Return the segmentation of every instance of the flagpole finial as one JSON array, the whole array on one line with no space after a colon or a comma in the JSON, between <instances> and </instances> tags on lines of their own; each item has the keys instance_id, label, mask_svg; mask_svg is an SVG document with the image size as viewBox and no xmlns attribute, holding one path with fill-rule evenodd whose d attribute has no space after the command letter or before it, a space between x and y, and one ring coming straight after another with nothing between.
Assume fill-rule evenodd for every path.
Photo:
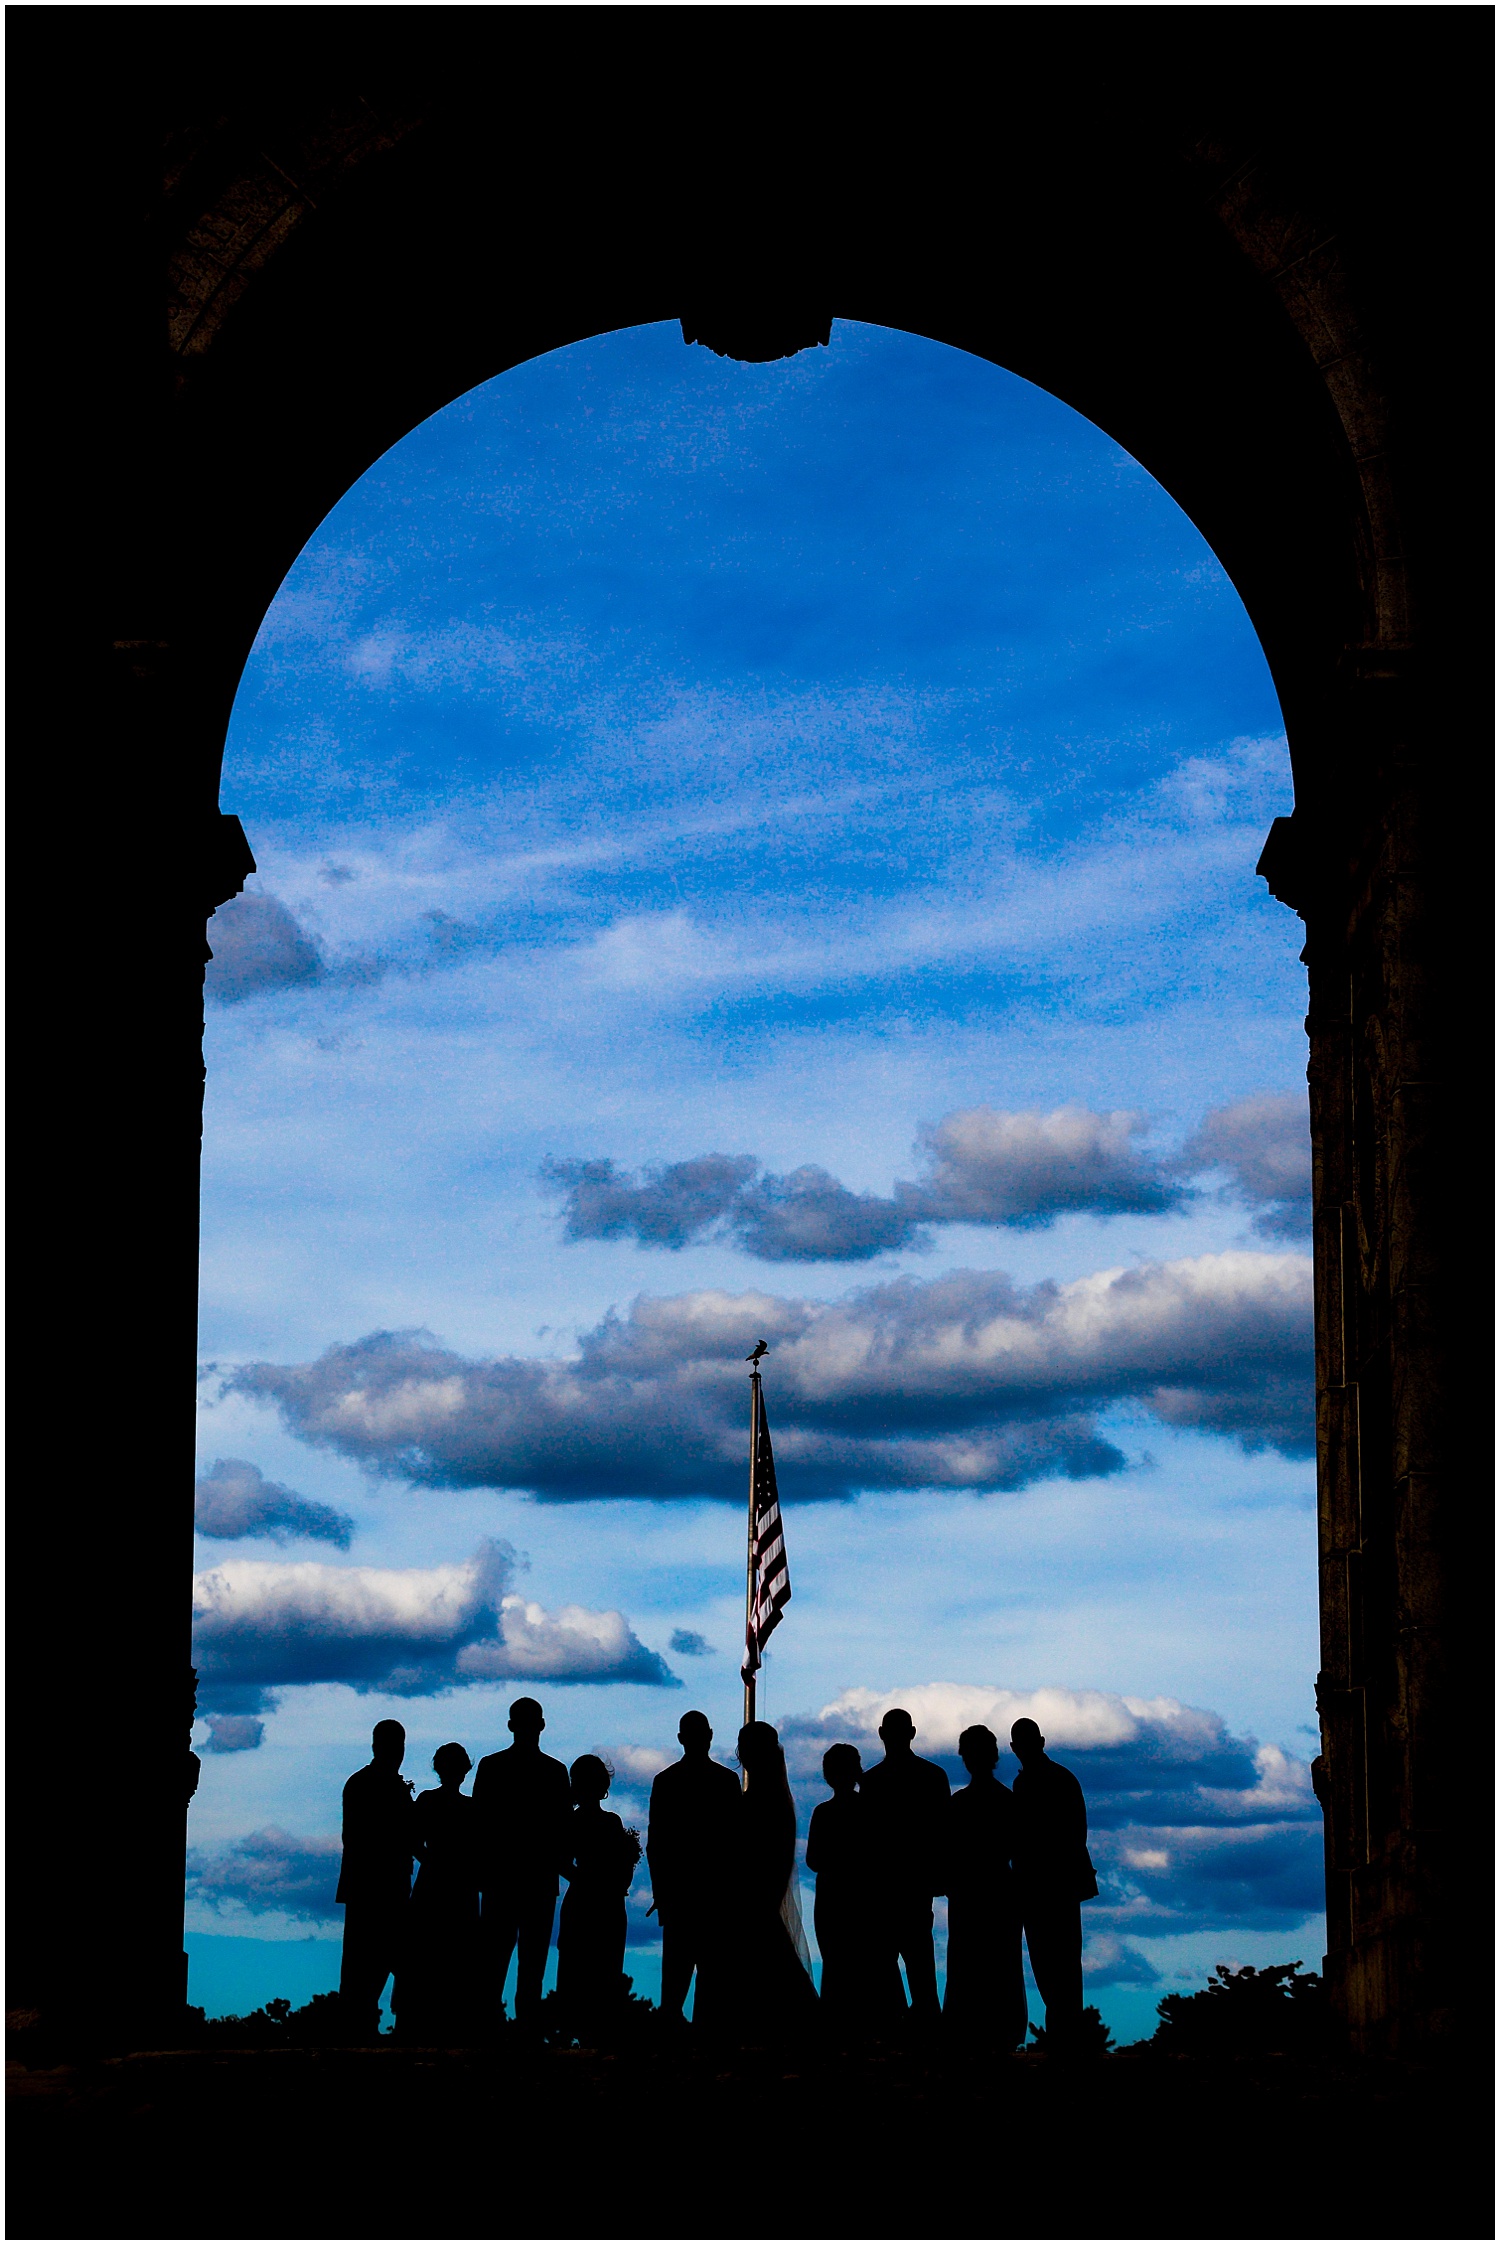
<instances>
[{"instance_id":1,"label":"flagpole finial","mask_svg":"<svg viewBox=\"0 0 1500 2245\"><path fill-rule=\"evenodd\" d=\"M768 1344L764 1339L760 1339L745 1361L753 1366L758 1367L760 1361L767 1352Z\"/></svg>"}]
</instances>

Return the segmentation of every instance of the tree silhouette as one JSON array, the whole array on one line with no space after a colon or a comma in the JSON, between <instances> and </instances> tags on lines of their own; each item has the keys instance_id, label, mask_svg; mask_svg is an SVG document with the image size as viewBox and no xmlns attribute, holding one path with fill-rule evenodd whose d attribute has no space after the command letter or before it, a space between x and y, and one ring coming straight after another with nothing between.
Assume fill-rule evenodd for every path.
<instances>
[{"instance_id":1,"label":"tree silhouette","mask_svg":"<svg viewBox=\"0 0 1500 2245\"><path fill-rule=\"evenodd\" d=\"M1324 2048L1329 2035L1325 1985L1317 1974L1302 1972L1298 1961L1263 1968L1218 1966L1206 1988L1193 1993L1167 1995L1156 2006L1160 2023L1151 2045L1168 2053L1250 2055L1274 2052L1309 2053Z\"/></svg>"}]
</instances>

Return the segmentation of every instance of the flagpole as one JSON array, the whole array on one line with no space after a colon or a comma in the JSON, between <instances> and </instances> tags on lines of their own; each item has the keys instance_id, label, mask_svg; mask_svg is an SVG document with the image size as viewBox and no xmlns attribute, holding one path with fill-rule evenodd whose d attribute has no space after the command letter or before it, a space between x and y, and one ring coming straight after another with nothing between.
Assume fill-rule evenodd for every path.
<instances>
[{"instance_id":1,"label":"flagpole","mask_svg":"<svg viewBox=\"0 0 1500 2245\"><path fill-rule=\"evenodd\" d=\"M747 1528L746 1617L745 1649L747 1666L742 1671L744 1686L744 1723L748 1725L756 1720L756 1692L755 1669L750 1666L755 1597L756 1451L759 1427L760 1376L758 1366L753 1366L750 1375L751 1399L749 1485Z\"/></svg>"}]
</instances>

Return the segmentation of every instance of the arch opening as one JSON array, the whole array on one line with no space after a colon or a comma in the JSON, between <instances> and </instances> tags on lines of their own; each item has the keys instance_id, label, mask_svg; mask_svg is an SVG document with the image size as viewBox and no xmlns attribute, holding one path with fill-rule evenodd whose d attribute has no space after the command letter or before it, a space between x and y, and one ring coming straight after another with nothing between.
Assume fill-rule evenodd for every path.
<instances>
[{"instance_id":1,"label":"arch opening","mask_svg":"<svg viewBox=\"0 0 1500 2245\"><path fill-rule=\"evenodd\" d=\"M582 1607L604 1690L671 1707L725 1626L711 1595L643 1632L635 1604L575 1555L580 1504L609 1516L618 1554L648 1533L733 1538L739 1470L716 1415L727 1320L776 1318L789 1388L768 1387L788 1495L806 1494L804 1623L846 1649L861 1605L888 1639L891 1597L961 1510L994 1572L1031 1573L1002 1620L934 1625L882 1674L872 1639L846 1674L781 1658L792 1719L861 1729L880 1694L914 1693L928 1645L961 1643L963 1670L925 1712L942 1751L970 1704L1051 1686L1060 1718L1111 1781L1116 1917L1099 1931L1094 1977L1131 2026L1148 2028L1161 1973L1226 1934L1199 1918L1159 1960L1123 1931L1131 1898L1210 1885L1251 1829L1264 1849L1234 1934L1243 1955L1306 1924L1322 1866L1297 1739L1180 1670L1164 1679L1132 1637L1127 1676L1096 1650L1071 1674L1100 1585L1082 1583L1050 1643L1021 1621L1048 1569L1015 1526L1041 1502L1083 1504L1060 1539L1141 1534L1087 1508L1162 1486L1161 1450L1179 1460L1154 1549L1263 1508L1303 1538L1299 1723L1309 1722L1313 1594L1302 1364L1301 998L1288 930L1252 879L1259 836L1287 799L1274 694L1243 612L1209 553L1129 455L1014 375L904 333L838 326L833 349L754 371L684 352L676 330L627 330L527 364L447 407L362 479L383 528L341 545L353 493L307 547L263 627L232 732L225 801L244 812L263 870L211 923L209 1185L233 1062L258 1070L256 1131L331 1150L321 1090L297 1122L274 1086L338 1071L360 1128L311 1191L294 1252L302 1322L278 1327L261 1276L206 1353L234 1365L208 1426L210 1622L238 1650L205 1695L217 1781L265 1750L268 1695L341 1696L360 1727L398 1701L508 1690L507 1617L520 1615L578 1720L557 1614ZM511 385L528 393L508 438L541 421L564 368L638 351L606 476L551 492L550 543L533 535L548 460L530 457L528 500L442 460L456 423ZM407 615L369 592L443 475L504 504L482 528L533 521L490 598L433 607L434 569L471 592L459 547L395 570ZM486 1036L503 1017L511 1043L487 1096L510 1119L523 1081L554 1086L561 1105L508 1156L485 1151L512 1126L462 1119L403 1244L393 1212L430 1134L399 1118L398 1074L431 1105L436 1042L453 1048L438 1105L464 1118ZM445 1641L339 1629L338 1602L372 1532L366 1564L470 1615ZM249 1673L245 1644L287 1639L275 1578L294 1537L328 1593L293 1676ZM677 536L725 459L747 468L672 600L651 546L674 475ZM1005 1390L998 1355L1066 1350L1090 1290L1120 1313L1087 1364ZM1213 1791L1235 1795L1214 1865L1190 1861L1164 1806L1192 1735L1194 1815ZM627 1428L559 1413L557 1362L634 1382ZM477 1192L511 1200L506 1302L460 1242ZM842 1397L814 1367L818 1349L906 1353L905 1384ZM241 1157L241 1207L206 1269L265 1267L264 1204ZM859 1510L882 1518L886 1572L839 1605L835 1584ZM414 1389L459 1399L469 1451L399 1411ZM341 1192L377 1212L360 1269L341 1280ZM1275 1032L1214 1010L1249 961ZM475 682L510 730L503 756L455 717ZM925 1385L920 1360L994 1334L992 1358ZM405 1525L359 1475L406 1473L426 1495ZM339 676L292 710L295 663L333 644ZM837 613L863 582L858 628L879 660L850 668ZM781 449L781 490L756 483L756 429ZM979 1674L982 1629L1028 1672ZM499 1015L453 994L510 974ZM654 502L619 472L630 443L649 460ZM1006 400L1005 444L986 450L984 396ZM570 1014L581 1028L565 1064L540 1041ZM485 1495L502 1469L555 1503ZM526 1583L484 1534L535 1547ZM673 662L640 619L674 608ZM863 349L863 397L827 403ZM562 1304L544 1292L564 1265L585 1273ZM1109 662L1068 666L1070 628ZM1134 971L1110 947L1122 922L1140 942ZM389 1327L436 1327L441 1342L380 1340ZM1161 993L1177 992L1177 1042L1161 1034ZM1193 1512L1194 1473L1220 1483L1208 1511ZM378 1400L356 1430L339 1397ZM256 696L277 711L252 748ZM696 400L664 431L662 397ZM314 774L321 809L295 831ZM1068 955L1050 986L1039 954Z\"/></svg>"}]
</instances>

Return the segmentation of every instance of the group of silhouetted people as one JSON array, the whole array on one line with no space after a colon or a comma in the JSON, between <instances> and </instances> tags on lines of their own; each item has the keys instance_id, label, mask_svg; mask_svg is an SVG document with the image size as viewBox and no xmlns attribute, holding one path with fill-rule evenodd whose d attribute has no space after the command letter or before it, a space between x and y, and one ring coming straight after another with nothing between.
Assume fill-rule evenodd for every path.
<instances>
[{"instance_id":1,"label":"group of silhouetted people","mask_svg":"<svg viewBox=\"0 0 1500 2245\"><path fill-rule=\"evenodd\" d=\"M343 1863L337 1897L346 1907L340 1991L349 2029L363 2038L377 2033L382 1990L394 1974L393 2008L401 2037L422 2042L464 2042L483 2038L498 2024L512 1955L517 1959L516 2019L536 2022L562 1878L569 1883L557 1930L559 1995L570 2021L585 2032L617 2003L624 1987L625 1899L641 1854L638 1838L602 1806L612 1775L601 1758L584 1754L569 1769L540 1750L543 1709L528 1697L510 1708L511 1747L480 1760L470 1796L461 1790L473 1764L461 1743L444 1744L432 1758L439 1786L418 1796L401 1774L405 1729L393 1720L375 1726L370 1764L350 1777L343 1794Z\"/></svg>"},{"instance_id":2,"label":"group of silhouetted people","mask_svg":"<svg viewBox=\"0 0 1500 2245\"><path fill-rule=\"evenodd\" d=\"M1025 2041L1028 2020L1022 1957L1023 1936L1046 2012L1049 2042L1059 2050L1072 2040L1082 2015L1081 1902L1098 1892L1088 1851L1085 1803L1077 1779L1045 1754L1045 1738L1029 1718L1013 1725L1010 1746L1021 1766L1012 1789L998 1779L999 1745L992 1730L974 1725L962 1732L958 1748L969 1782L955 1793L943 1768L914 1754L915 1727L905 1709L890 1709L879 1727L884 1757L866 1771L854 1745L835 1745L824 1755L823 1774L833 1797L813 1810L805 1860L818 1879L814 1922L823 1959L823 2006L850 2026L887 2031L905 2015L918 2025L945 2024L967 2040L1010 2051ZM946 1990L939 2006L933 1937L934 1898L948 1897ZM900 1982L904 1964L910 2010Z\"/></svg>"},{"instance_id":3,"label":"group of silhouetted people","mask_svg":"<svg viewBox=\"0 0 1500 2245\"><path fill-rule=\"evenodd\" d=\"M694 1977L693 2026L705 2035L736 2041L790 2035L819 2018L841 2033L881 2035L936 2026L998 2050L1014 2050L1027 2034L1022 1938L1046 2009L1049 2046L1066 2048L1082 2015L1080 1902L1096 1893L1079 1782L1047 1756L1038 1725L1024 1718L1010 1732L1020 1769L1011 1788L1000 1781L995 1733L974 1725L958 1741L969 1783L954 1793L942 1766L916 1756L911 1716L892 1708L879 1726L884 1757L867 1770L852 1743L830 1746L822 1763L831 1797L813 1810L805 1859L816 1880L815 1928L823 1962L821 1997L814 1987L796 1871L797 1816L777 1731L765 1722L745 1725L737 1742L743 1780L712 1758L708 1718L690 1711L678 1727L682 1756L653 1780L646 1848L654 1909L662 1929L662 2013L679 2025ZM388 1977L399 2035L421 2043L480 2041L499 2029L510 1959L516 1958L515 2024L537 2029L547 1957L556 1921L558 2009L572 2032L606 2036L625 1999L626 1896L642 1852L637 1835L603 1806L613 1775L601 1757L584 1754L569 1768L541 1751L543 1709L527 1697L510 1708L511 1747L480 1760L470 1796L461 1790L473 1764L461 1744L443 1745L432 1759L439 1786L418 1796L400 1773L406 1733L392 1720L375 1726L372 1761L344 1786L344 1855L338 1895L346 1910L341 1992L350 2033L373 2037ZM948 1896L947 1988L940 2007L933 1941L934 1897Z\"/></svg>"}]
</instances>

